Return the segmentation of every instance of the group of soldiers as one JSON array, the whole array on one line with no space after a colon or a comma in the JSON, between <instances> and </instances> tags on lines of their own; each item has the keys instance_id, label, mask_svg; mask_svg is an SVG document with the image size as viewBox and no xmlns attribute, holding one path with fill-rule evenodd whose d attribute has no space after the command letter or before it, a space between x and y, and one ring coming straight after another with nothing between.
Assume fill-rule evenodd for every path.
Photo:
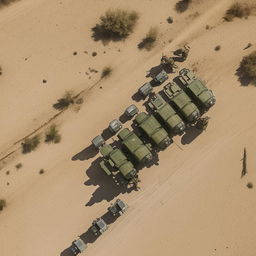
<instances>
[{"instance_id":1,"label":"group of soldiers","mask_svg":"<svg viewBox=\"0 0 256 256\"><path fill-rule=\"evenodd\" d=\"M188 56L190 48L188 45L185 45L181 48L180 48L173 52L175 56L176 57L169 57L165 55L162 55L161 61L161 65L166 66L171 69L174 74L177 71L178 67L175 63L175 60L179 60L177 61L182 62L186 60Z\"/></svg>"}]
</instances>

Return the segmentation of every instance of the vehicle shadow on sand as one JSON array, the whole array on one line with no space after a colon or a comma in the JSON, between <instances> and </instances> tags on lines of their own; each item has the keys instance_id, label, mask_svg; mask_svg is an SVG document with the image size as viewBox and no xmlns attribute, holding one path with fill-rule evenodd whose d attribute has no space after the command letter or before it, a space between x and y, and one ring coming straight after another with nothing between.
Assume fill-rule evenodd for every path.
<instances>
[{"instance_id":1,"label":"vehicle shadow on sand","mask_svg":"<svg viewBox=\"0 0 256 256\"><path fill-rule=\"evenodd\" d=\"M79 237L81 238L86 245L94 243L100 236L100 235L97 236L91 231L90 226L84 233L78 236ZM109 225L113 223L118 219L119 215L117 215L115 216L108 211L99 218L101 218L105 221L107 225ZM74 254L71 249L72 247L72 245L70 246L61 252L60 256L74 256Z\"/></svg>"},{"instance_id":2,"label":"vehicle shadow on sand","mask_svg":"<svg viewBox=\"0 0 256 256\"><path fill-rule=\"evenodd\" d=\"M193 126L186 128L185 133L181 138L181 142L183 145L188 144L189 144L195 140L203 131L204 130L200 130L195 127L196 126Z\"/></svg>"},{"instance_id":3,"label":"vehicle shadow on sand","mask_svg":"<svg viewBox=\"0 0 256 256\"><path fill-rule=\"evenodd\" d=\"M121 181L120 183L121 177L117 176L113 180L112 176L108 176L101 170L100 166L100 162L103 158L97 158L86 171L86 173L89 179L85 181L84 185L89 186L97 186L97 188L93 193L90 199L86 204L86 206L91 206L104 200L108 201L109 202L110 201L120 194L129 193L133 191L134 190L134 186L129 187L127 183L122 184Z\"/></svg>"}]
</instances>

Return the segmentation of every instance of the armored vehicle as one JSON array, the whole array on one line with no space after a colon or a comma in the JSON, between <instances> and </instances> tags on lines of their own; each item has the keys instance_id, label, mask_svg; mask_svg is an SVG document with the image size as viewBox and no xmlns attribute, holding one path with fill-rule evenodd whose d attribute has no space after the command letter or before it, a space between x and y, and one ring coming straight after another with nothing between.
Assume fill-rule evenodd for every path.
<instances>
[{"instance_id":1,"label":"armored vehicle","mask_svg":"<svg viewBox=\"0 0 256 256\"><path fill-rule=\"evenodd\" d=\"M81 238L76 239L73 243L72 242L71 251L72 251L74 255L78 255L78 254L83 252L87 247L87 246Z\"/></svg>"},{"instance_id":2,"label":"armored vehicle","mask_svg":"<svg viewBox=\"0 0 256 256\"><path fill-rule=\"evenodd\" d=\"M198 105L203 108L208 109L214 105L216 101L216 99L212 91L208 89L200 79L196 78L196 76L191 70L183 68L179 73L179 80L186 88L188 92Z\"/></svg>"},{"instance_id":3,"label":"armored vehicle","mask_svg":"<svg viewBox=\"0 0 256 256\"><path fill-rule=\"evenodd\" d=\"M165 82L168 78L168 74L163 70L161 72L156 75L153 79L153 82L157 84L161 84Z\"/></svg>"},{"instance_id":4,"label":"armored vehicle","mask_svg":"<svg viewBox=\"0 0 256 256\"><path fill-rule=\"evenodd\" d=\"M105 159L100 162L100 165L103 171L108 175L113 175L118 172L120 172L125 179L129 181L135 181L137 177L137 172L134 167L133 165L119 148L114 148L110 145L105 144L100 148L100 152L104 158Z\"/></svg>"},{"instance_id":5,"label":"armored vehicle","mask_svg":"<svg viewBox=\"0 0 256 256\"><path fill-rule=\"evenodd\" d=\"M172 133L177 134L181 134L184 132L185 128L185 124L180 117L172 107L162 98L160 94L155 94L150 100L149 104L148 105L166 125Z\"/></svg>"},{"instance_id":6,"label":"armored vehicle","mask_svg":"<svg viewBox=\"0 0 256 256\"><path fill-rule=\"evenodd\" d=\"M92 141L92 144L97 148L99 148L105 144L105 141L101 135L96 136Z\"/></svg>"},{"instance_id":7,"label":"armored vehicle","mask_svg":"<svg viewBox=\"0 0 256 256\"><path fill-rule=\"evenodd\" d=\"M164 128L161 125L153 115L147 114L143 112L137 115L135 119L136 124L151 140L154 144L156 144L159 149L164 149L169 146L172 142Z\"/></svg>"},{"instance_id":8,"label":"armored vehicle","mask_svg":"<svg viewBox=\"0 0 256 256\"><path fill-rule=\"evenodd\" d=\"M170 100L187 122L191 123L195 123L199 118L200 114L199 110L189 97L176 83L172 82L173 83L168 83L164 88L164 92L165 94Z\"/></svg>"},{"instance_id":9,"label":"armored vehicle","mask_svg":"<svg viewBox=\"0 0 256 256\"><path fill-rule=\"evenodd\" d=\"M151 161L153 157L151 153L151 149L150 145L144 145L144 144L140 138L132 131L131 132L128 128L124 128L123 130L119 132L118 137L122 142L123 147L124 145L125 150L129 152L134 158L136 161L140 163L140 162L145 163Z\"/></svg>"},{"instance_id":10,"label":"armored vehicle","mask_svg":"<svg viewBox=\"0 0 256 256\"><path fill-rule=\"evenodd\" d=\"M97 219L93 221L91 228L90 228L92 232L93 232L95 236L97 236L101 234L107 230L108 228L108 226L105 221L101 218L97 218Z\"/></svg>"},{"instance_id":11,"label":"armored vehicle","mask_svg":"<svg viewBox=\"0 0 256 256\"><path fill-rule=\"evenodd\" d=\"M122 125L120 121L116 119L114 120L109 123L109 127L108 127L110 131L114 134L118 132L122 127Z\"/></svg>"},{"instance_id":12,"label":"armored vehicle","mask_svg":"<svg viewBox=\"0 0 256 256\"><path fill-rule=\"evenodd\" d=\"M144 84L139 88L139 93L144 97L148 96L152 91L153 89L152 85L148 82Z\"/></svg>"},{"instance_id":13,"label":"armored vehicle","mask_svg":"<svg viewBox=\"0 0 256 256\"><path fill-rule=\"evenodd\" d=\"M126 108L125 113L125 114L128 118L132 118L134 116L138 113L138 108L133 104L131 105L130 106Z\"/></svg>"},{"instance_id":14,"label":"armored vehicle","mask_svg":"<svg viewBox=\"0 0 256 256\"><path fill-rule=\"evenodd\" d=\"M122 215L123 214L127 211L128 207L128 205L121 200L119 199L117 199L116 202L109 207L108 206L108 211L114 215L114 216L118 215Z\"/></svg>"}]
</instances>

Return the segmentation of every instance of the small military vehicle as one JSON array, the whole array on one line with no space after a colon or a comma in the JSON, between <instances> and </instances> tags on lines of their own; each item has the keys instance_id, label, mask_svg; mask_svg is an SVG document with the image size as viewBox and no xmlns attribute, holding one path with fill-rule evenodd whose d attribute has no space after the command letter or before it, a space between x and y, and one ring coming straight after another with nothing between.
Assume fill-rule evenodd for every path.
<instances>
[{"instance_id":1,"label":"small military vehicle","mask_svg":"<svg viewBox=\"0 0 256 256\"><path fill-rule=\"evenodd\" d=\"M97 219L93 221L91 228L90 228L92 232L93 232L95 236L97 236L105 232L108 228L108 226L105 221L101 218L97 218Z\"/></svg>"},{"instance_id":2,"label":"small military vehicle","mask_svg":"<svg viewBox=\"0 0 256 256\"><path fill-rule=\"evenodd\" d=\"M176 108L185 119L188 123L195 123L200 117L200 112L196 105L195 105L187 94L174 82L170 83L168 83L164 88L164 92L165 94L170 100Z\"/></svg>"},{"instance_id":3,"label":"small military vehicle","mask_svg":"<svg viewBox=\"0 0 256 256\"><path fill-rule=\"evenodd\" d=\"M100 162L100 166L103 171L108 175L113 175L118 172L120 172L125 179L132 182L135 182L137 178L137 172L133 164L129 161L125 155L119 148L115 148L110 145L106 144L100 148L100 152L102 155L104 159Z\"/></svg>"},{"instance_id":4,"label":"small military vehicle","mask_svg":"<svg viewBox=\"0 0 256 256\"><path fill-rule=\"evenodd\" d=\"M71 247L71 251L72 251L74 255L78 255L78 254L83 252L87 247L87 246L81 238L79 238L74 241L73 242Z\"/></svg>"},{"instance_id":5,"label":"small military vehicle","mask_svg":"<svg viewBox=\"0 0 256 256\"><path fill-rule=\"evenodd\" d=\"M161 72L156 75L153 79L153 83L157 84L158 85L159 85L165 82L168 78L168 73L167 75L166 71L162 70Z\"/></svg>"},{"instance_id":6,"label":"small military vehicle","mask_svg":"<svg viewBox=\"0 0 256 256\"><path fill-rule=\"evenodd\" d=\"M118 120L116 119L110 122L108 127L110 131L114 134L118 132L120 129L121 131L122 126L121 122Z\"/></svg>"},{"instance_id":7,"label":"small military vehicle","mask_svg":"<svg viewBox=\"0 0 256 256\"><path fill-rule=\"evenodd\" d=\"M143 112L138 114L135 118L135 122L136 124L146 136L148 136L153 143L160 149L164 149L170 145L172 141L168 135L166 131L157 120L153 115Z\"/></svg>"},{"instance_id":8,"label":"small military vehicle","mask_svg":"<svg viewBox=\"0 0 256 256\"><path fill-rule=\"evenodd\" d=\"M173 108L173 107L168 104L161 96L160 94L156 94L149 100L151 101L147 104L165 124L173 134L182 134L186 128L185 124L180 117Z\"/></svg>"},{"instance_id":9,"label":"small military vehicle","mask_svg":"<svg viewBox=\"0 0 256 256\"><path fill-rule=\"evenodd\" d=\"M216 99L212 91L208 89L200 79L196 78L196 76L191 70L184 68L179 73L178 80L184 85L187 90L188 94L192 97L199 106L203 108L208 109L214 105L216 101Z\"/></svg>"},{"instance_id":10,"label":"small military vehicle","mask_svg":"<svg viewBox=\"0 0 256 256\"><path fill-rule=\"evenodd\" d=\"M110 205L110 207L108 207L108 211L112 214L114 215L112 216L120 215L124 214L127 210L128 209L128 205L121 200L119 199L117 199L115 203Z\"/></svg>"},{"instance_id":11,"label":"small military vehicle","mask_svg":"<svg viewBox=\"0 0 256 256\"><path fill-rule=\"evenodd\" d=\"M134 116L138 113L138 108L133 104L131 105L130 106L126 108L125 113L125 114L128 118L132 118Z\"/></svg>"},{"instance_id":12,"label":"small military vehicle","mask_svg":"<svg viewBox=\"0 0 256 256\"><path fill-rule=\"evenodd\" d=\"M118 137L122 142L122 144L127 152L133 156L135 160L139 163L146 163L151 161L153 157L151 152L151 148L150 145L146 144L146 146L142 141L134 132L129 130L128 128L124 128L123 130L119 132Z\"/></svg>"},{"instance_id":13,"label":"small military vehicle","mask_svg":"<svg viewBox=\"0 0 256 256\"><path fill-rule=\"evenodd\" d=\"M148 96L151 92L152 92L153 88L150 82L148 82L144 84L139 88L139 93L144 97Z\"/></svg>"},{"instance_id":14,"label":"small military vehicle","mask_svg":"<svg viewBox=\"0 0 256 256\"><path fill-rule=\"evenodd\" d=\"M105 141L101 135L99 135L95 137L92 141L92 143L94 146L95 147L98 149L105 144Z\"/></svg>"}]
</instances>

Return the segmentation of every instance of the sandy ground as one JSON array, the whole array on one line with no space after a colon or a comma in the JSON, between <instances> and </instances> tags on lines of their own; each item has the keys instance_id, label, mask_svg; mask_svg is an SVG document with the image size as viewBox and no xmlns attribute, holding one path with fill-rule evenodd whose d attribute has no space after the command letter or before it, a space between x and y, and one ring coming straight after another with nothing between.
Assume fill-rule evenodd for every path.
<instances>
[{"instance_id":1,"label":"sandy ground","mask_svg":"<svg viewBox=\"0 0 256 256\"><path fill-rule=\"evenodd\" d=\"M218 0L197 1L184 14L177 14L173 8L176 1L148 1L64 0L22 0L0 10L0 53L3 72L1 77L0 114L1 125L0 146L0 158L19 148L19 144L13 144L43 124L58 112L51 107L68 89L77 93L96 84L92 90L83 94L84 102L78 111L77 106L66 111L54 121L59 127L62 138L61 144L49 145L42 142L38 150L26 155L17 152L0 163L0 197L7 200L8 206L0 214L0 255L9 256L31 255L44 256L69 256L67 248L79 234L88 244L88 249L81 255L139 255L143 256L164 255L241 255L254 256L256 252L255 238L256 234L256 202L255 189L250 190L245 186L249 182L256 184L256 177L254 156L256 144L255 125L256 92L254 87L241 87L235 74L242 56L256 49L255 16L225 24L221 19L231 0ZM217 103L208 113L211 119L207 132L199 134L192 129L181 137L175 136L175 143L159 155L159 164L140 171L141 183L139 192L117 188L98 168L98 156L90 145L91 139L104 130L112 119L120 117L127 106L134 102L132 96L141 84L150 79L144 77L147 71L159 65L161 54L175 49L183 43L189 43L191 50L188 60L179 67L195 67L199 75L216 94ZM140 14L140 19L134 32L125 42L112 42L106 45L92 39L90 30L95 24L99 16L110 7L123 7L137 10ZM118 197L124 199L130 206L129 211L110 225L109 230L96 240L86 232L94 218L104 215L110 202ZM155 48L151 52L137 50L137 45L151 26L158 26L161 36ZM88 67L100 70L110 63L115 71L110 78L100 81L100 73L89 73ZM248 153L248 174L241 180L242 154L245 146ZM165 21L168 16L174 17L174 22L171 26ZM243 51L248 42L254 43L253 47ZM221 51L213 51L216 45L221 45ZM15 170L16 163L22 163L22 168ZM143 101L135 103L143 110ZM37 174L42 167L46 172L42 175ZM93 51L97 51L97 56L92 56ZM44 127L39 132L43 137ZM207 24L211 29L205 30Z\"/></svg>"}]
</instances>

